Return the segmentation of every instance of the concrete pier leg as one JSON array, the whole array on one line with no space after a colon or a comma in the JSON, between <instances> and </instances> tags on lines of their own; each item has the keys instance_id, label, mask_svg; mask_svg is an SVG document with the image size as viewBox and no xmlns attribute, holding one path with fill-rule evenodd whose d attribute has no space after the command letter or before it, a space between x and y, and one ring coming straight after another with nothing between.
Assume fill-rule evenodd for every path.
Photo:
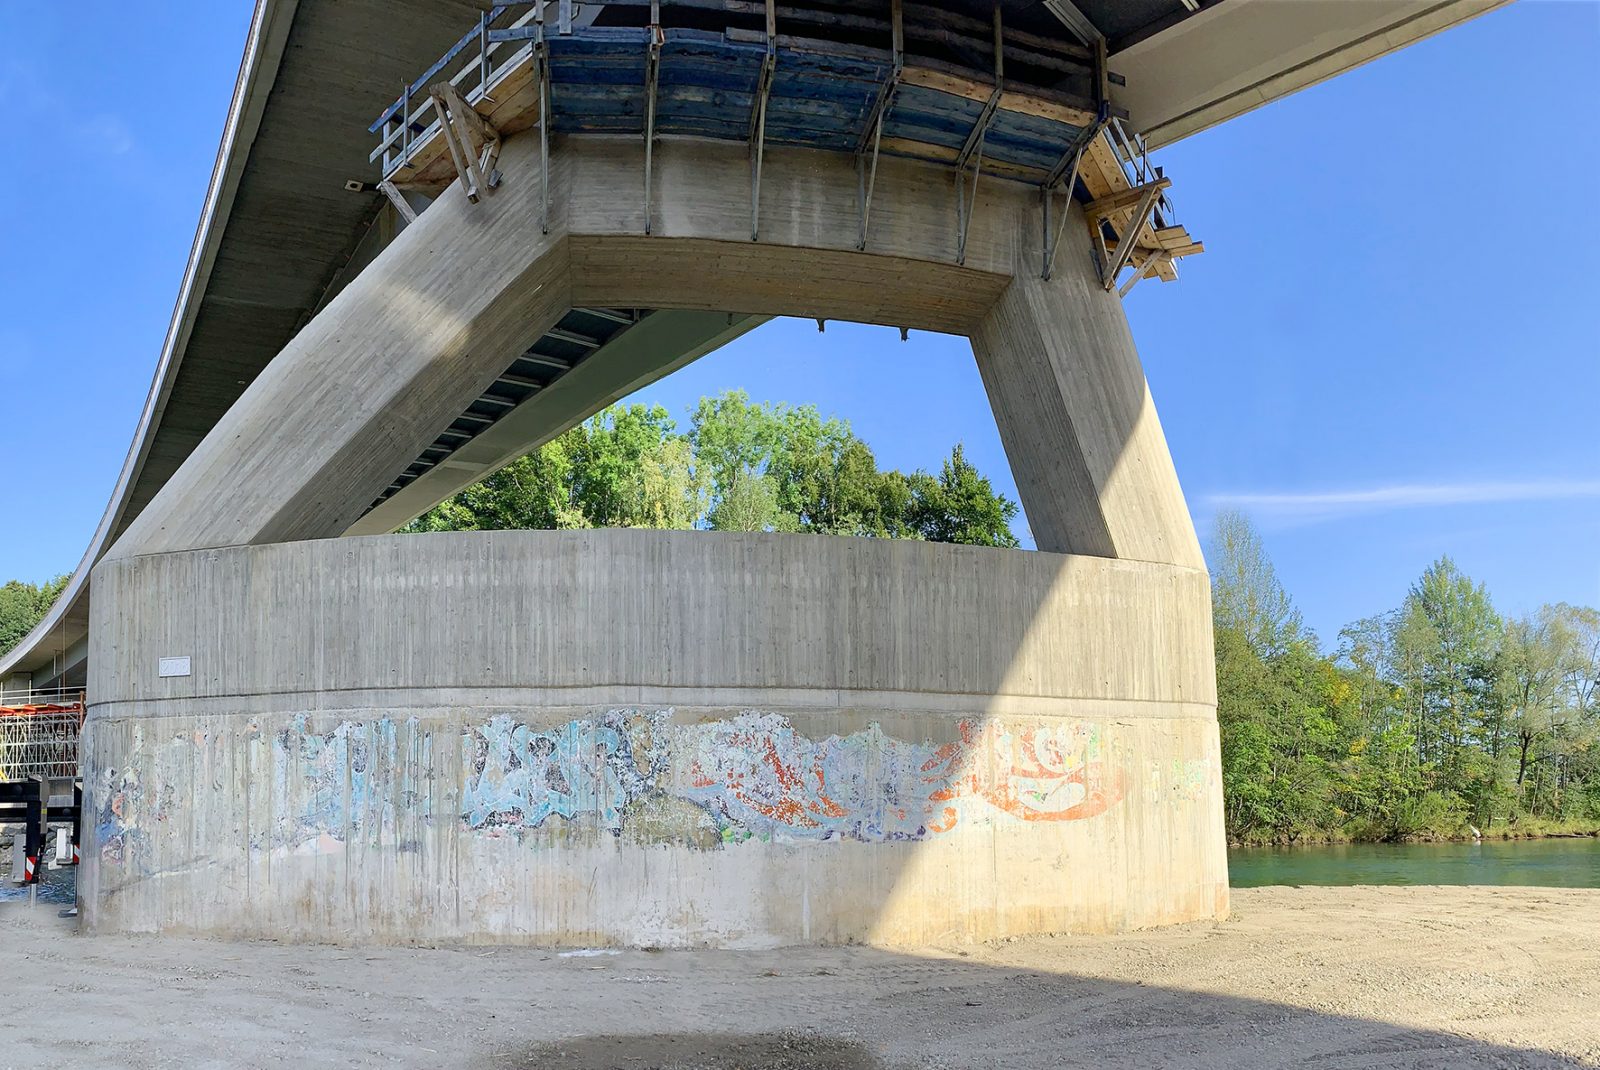
<instances>
[{"instance_id":1,"label":"concrete pier leg","mask_svg":"<svg viewBox=\"0 0 1600 1070\"><path fill-rule=\"evenodd\" d=\"M1120 301L1100 287L1082 230L1068 225L1080 248L1063 248L1054 280L1020 271L970 338L1038 550L1150 561L1204 569L1203 559Z\"/></svg>"}]
</instances>

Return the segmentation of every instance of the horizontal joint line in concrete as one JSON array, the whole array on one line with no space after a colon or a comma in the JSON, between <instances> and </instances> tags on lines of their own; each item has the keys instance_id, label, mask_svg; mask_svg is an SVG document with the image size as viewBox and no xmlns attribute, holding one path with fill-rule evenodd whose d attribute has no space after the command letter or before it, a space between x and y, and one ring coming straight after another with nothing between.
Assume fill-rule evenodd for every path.
<instances>
[{"instance_id":1,"label":"horizontal joint line in concrete","mask_svg":"<svg viewBox=\"0 0 1600 1070\"><path fill-rule=\"evenodd\" d=\"M1095 720L1136 719L1215 720L1214 708L1207 703L1178 700L1113 698L1092 696L1050 696L787 687L769 688L612 684L563 687L398 687L391 689L328 689L242 693L90 702L90 716L101 721L177 716L198 716L279 712L315 712L458 709L474 707L644 707L725 708L773 711L949 713L970 716L1055 716ZM256 707L248 709L217 708L240 702Z\"/></svg>"}]
</instances>

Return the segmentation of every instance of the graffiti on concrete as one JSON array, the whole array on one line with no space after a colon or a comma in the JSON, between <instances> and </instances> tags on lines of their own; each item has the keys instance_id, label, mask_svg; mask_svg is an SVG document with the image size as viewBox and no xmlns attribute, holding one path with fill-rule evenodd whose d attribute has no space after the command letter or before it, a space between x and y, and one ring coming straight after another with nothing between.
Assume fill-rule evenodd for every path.
<instances>
[{"instance_id":1,"label":"graffiti on concrete","mask_svg":"<svg viewBox=\"0 0 1600 1070\"><path fill-rule=\"evenodd\" d=\"M1009 726L997 721L959 723L959 739L938 748L927 767L946 770L947 786L932 794L935 802L954 803L965 794L981 798L995 808L1025 821L1070 821L1098 816L1121 800L1123 788L1119 769L1105 760L1100 727L1085 722L1062 722L1039 726ZM954 822L955 808L946 806L945 817Z\"/></svg>"},{"instance_id":2,"label":"graffiti on concrete","mask_svg":"<svg viewBox=\"0 0 1600 1070\"><path fill-rule=\"evenodd\" d=\"M727 721L691 726L678 737L681 795L710 814L726 840L757 836L770 839L846 839L867 842L920 839L928 834L924 800L932 787L924 770L928 748L890 737L876 724L844 737L832 735L815 742L797 732L787 718L775 713L746 713Z\"/></svg>"},{"instance_id":3,"label":"graffiti on concrete","mask_svg":"<svg viewBox=\"0 0 1600 1070\"><path fill-rule=\"evenodd\" d=\"M287 849L301 853L331 853L360 836L378 847L388 842L403 850L414 848L415 839L406 835L406 822L430 818L432 795L426 784L431 766L432 734L421 730L416 717L399 723L391 718L343 722L321 734L310 727L308 715L302 714L272 738L273 792L285 804L273 808L271 826L253 838L252 849Z\"/></svg>"},{"instance_id":4,"label":"graffiti on concrete","mask_svg":"<svg viewBox=\"0 0 1600 1070\"><path fill-rule=\"evenodd\" d=\"M553 818L584 821L620 834L632 809L644 802L664 799L693 805L700 820L710 819L723 843L747 839L874 842L921 840L969 822L988 822L1001 814L1027 821L1069 821L1096 817L1122 800L1122 777L1105 755L1100 726L1082 722L1014 726L997 720L960 722L957 740L939 746L891 738L875 723L849 735L810 740L779 713L746 712L719 722L673 723L670 712L610 711L598 720L575 720L542 732L501 716L463 736L468 773L462 817L469 829L492 831L541 829Z\"/></svg>"},{"instance_id":5,"label":"graffiti on concrete","mask_svg":"<svg viewBox=\"0 0 1600 1070\"><path fill-rule=\"evenodd\" d=\"M93 783L98 790L92 790L96 839L103 860L119 863L136 854L157 827L166 823L181 809L181 788L186 768L196 750L203 753L210 740L203 731L191 736L179 734L160 742L149 740L142 726L132 728L132 745L126 768L103 770L86 778L86 787Z\"/></svg>"},{"instance_id":6,"label":"graffiti on concrete","mask_svg":"<svg viewBox=\"0 0 1600 1070\"><path fill-rule=\"evenodd\" d=\"M254 721L236 737L225 737L202 728L157 739L141 725L132 727L125 767L93 771L96 840L102 861L121 864L134 855L149 863L149 851L138 850L153 830L186 808L201 791L242 796L249 849L254 853L322 854L335 852L359 838L403 851L414 850L422 828L434 815L432 733L422 730L417 719L345 721L323 732L313 730L304 714L270 737ZM192 814L205 809L188 806Z\"/></svg>"},{"instance_id":7,"label":"graffiti on concrete","mask_svg":"<svg viewBox=\"0 0 1600 1070\"><path fill-rule=\"evenodd\" d=\"M891 736L877 723L847 734L810 738L781 713L749 711L715 721L679 718L672 709L620 709L538 726L510 713L449 733L451 747L434 746L444 729L385 716L313 727L314 715L300 715L275 732L251 721L243 732L213 732L203 726L163 736L132 726L123 769L90 770L100 860L154 870L182 859L157 858L154 843L204 852L204 831L155 834L168 821L201 822L205 815L240 806L244 820L233 831L253 855L331 855L359 846L413 853L448 814L464 830L486 836L544 837L579 834L710 848L753 840L779 843L921 841L959 829L1008 822L1065 822L1094 818L1122 802L1123 768L1097 723L995 719L961 721L949 742L911 741ZM1186 766L1154 775L1175 802L1197 795L1199 769Z\"/></svg>"},{"instance_id":8,"label":"graffiti on concrete","mask_svg":"<svg viewBox=\"0 0 1600 1070\"><path fill-rule=\"evenodd\" d=\"M466 731L463 736L463 761L468 775L462 797L463 819L469 827L480 829L504 827L539 827L552 817L570 819L592 814L603 828L617 833L622 828L623 812L630 802L655 790L656 770L650 758L650 742L665 723L667 712L630 717L611 711L598 720L572 720L551 731L536 731L506 715L495 716L486 725Z\"/></svg>"}]
</instances>

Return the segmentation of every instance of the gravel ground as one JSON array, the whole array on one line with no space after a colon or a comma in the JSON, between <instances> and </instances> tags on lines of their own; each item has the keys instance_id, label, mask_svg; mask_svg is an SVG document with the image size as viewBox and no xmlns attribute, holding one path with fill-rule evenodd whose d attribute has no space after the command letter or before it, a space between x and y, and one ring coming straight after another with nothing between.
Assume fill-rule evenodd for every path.
<instances>
[{"instance_id":1,"label":"gravel ground","mask_svg":"<svg viewBox=\"0 0 1600 1070\"><path fill-rule=\"evenodd\" d=\"M1407 1068L1600 1066L1600 890L1405 887L1281 888L1238 890L1229 921L1104 937L1026 938L994 945L909 952L862 948L567 955L532 949L362 949L158 938L81 937L50 907L0 904L0 1066L113 1067L295 1066L550 1068L554 1070L900 1070L904 1068L1215 1067Z\"/></svg>"}]
</instances>

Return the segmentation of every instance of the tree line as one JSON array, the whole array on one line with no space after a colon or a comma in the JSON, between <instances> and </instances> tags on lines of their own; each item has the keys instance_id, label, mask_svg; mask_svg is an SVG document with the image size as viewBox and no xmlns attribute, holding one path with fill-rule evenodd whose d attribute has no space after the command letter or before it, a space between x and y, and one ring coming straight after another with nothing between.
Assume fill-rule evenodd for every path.
<instances>
[{"instance_id":1,"label":"tree line","mask_svg":"<svg viewBox=\"0 0 1600 1070\"><path fill-rule=\"evenodd\" d=\"M40 585L14 580L0 586L0 655L7 653L21 641L44 616L66 585L69 577L62 574Z\"/></svg>"},{"instance_id":2,"label":"tree line","mask_svg":"<svg viewBox=\"0 0 1600 1070\"><path fill-rule=\"evenodd\" d=\"M1473 582L1448 556L1439 558L1412 584L1397 608L1342 628L1331 652L1323 650L1279 582L1258 535L1243 514L1226 511L1216 521L1210 548L1226 824L1231 839L1243 842L1290 842L1309 839L1393 839L1600 829L1600 610L1561 603L1518 616L1502 616L1482 584Z\"/></svg>"},{"instance_id":3,"label":"tree line","mask_svg":"<svg viewBox=\"0 0 1600 1070\"><path fill-rule=\"evenodd\" d=\"M405 531L626 527L794 532L913 539L1007 547L1019 545L1010 525L1019 510L1015 502L998 493L956 445L937 474L880 469L870 447L840 418L824 418L814 406L755 403L741 390L701 399L682 432L663 406L613 405L419 517Z\"/></svg>"}]
</instances>

